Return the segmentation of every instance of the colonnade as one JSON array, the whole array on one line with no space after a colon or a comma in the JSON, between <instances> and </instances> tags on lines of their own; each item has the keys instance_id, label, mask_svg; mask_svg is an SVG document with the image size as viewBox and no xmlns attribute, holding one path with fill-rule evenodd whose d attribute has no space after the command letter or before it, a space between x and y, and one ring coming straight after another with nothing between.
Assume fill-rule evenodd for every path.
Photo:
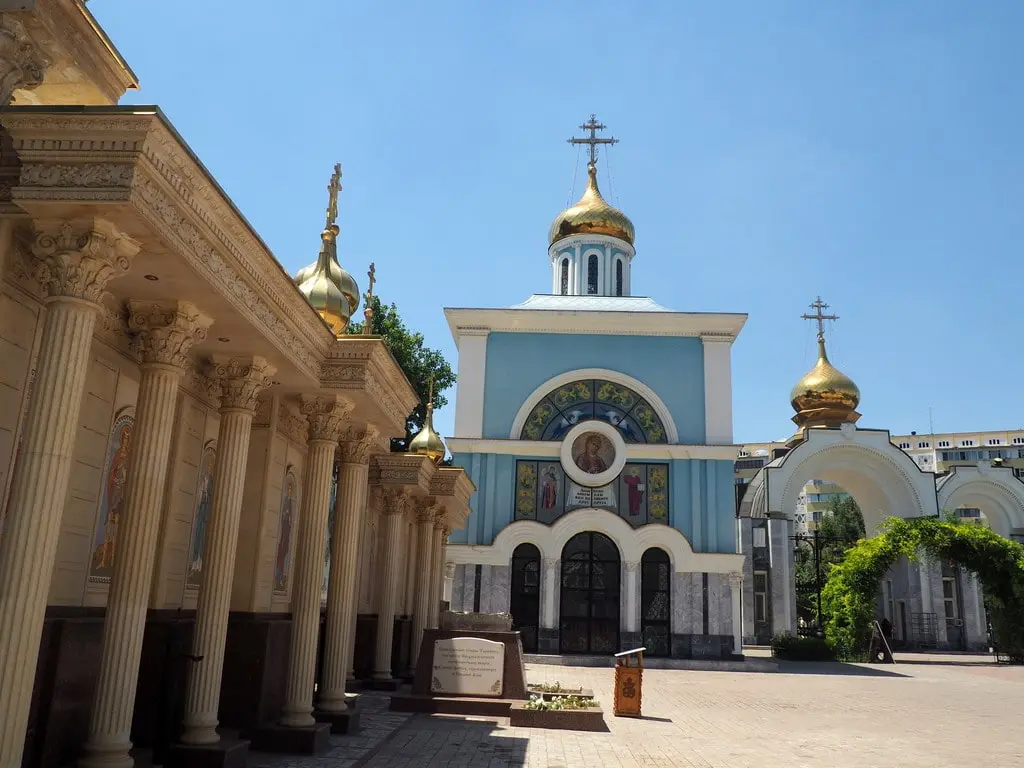
<instances>
[{"instance_id":1,"label":"colonnade","mask_svg":"<svg viewBox=\"0 0 1024 768\"><path fill-rule=\"evenodd\" d=\"M372 454L386 444L375 426L359 423L352 401L322 390L299 397L299 408L309 427L292 593L292 634L282 726L311 726L314 706L333 713L345 707L345 679L353 656L360 552L357 545L367 509L382 516L385 538L374 677L390 679L391 638L395 611L416 602L414 656L424 628L436 626L442 587L443 550L449 529L444 506L430 494L429 478L436 469L427 456L401 455L413 469L429 463L429 471L417 471L420 482L387 481L369 488ZM34 266L46 305L33 390L24 419L23 442L14 470L0 549L0 768L21 765L44 620L96 325L108 281L125 274L141 246L102 218L41 226L33 244ZM104 623L101 660L81 766L132 766L130 735L173 438L181 426L176 413L182 375L193 365L192 347L204 341L213 319L188 301L127 301L128 325L140 363L135 425L125 487L125 504ZM259 355L205 355L203 372L219 392L219 430L211 509L202 553L203 577L199 591L191 653L203 661L192 666L187 685L182 742L193 745L216 745L222 675L252 423L260 395L272 384L276 368ZM326 526L334 462L339 464L321 696L314 702Z\"/></svg>"}]
</instances>

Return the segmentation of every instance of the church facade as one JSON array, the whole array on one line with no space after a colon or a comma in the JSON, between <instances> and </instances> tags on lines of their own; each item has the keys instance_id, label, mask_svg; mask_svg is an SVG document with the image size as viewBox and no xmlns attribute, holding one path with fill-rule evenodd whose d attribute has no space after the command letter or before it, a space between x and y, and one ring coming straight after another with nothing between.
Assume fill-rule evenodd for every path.
<instances>
[{"instance_id":1,"label":"church facade","mask_svg":"<svg viewBox=\"0 0 1024 768\"><path fill-rule=\"evenodd\" d=\"M508 308L446 308L445 313L459 352L455 431L448 443L455 463L466 468L476 488L465 529L453 532L448 549L449 596L453 611L511 612L527 652L596 654L645 645L650 655L683 658L727 658L739 654L742 556L737 554L734 498L730 350L747 317L742 314L677 312L630 293L634 232L630 219L604 201L597 184L596 145L610 140L595 137L602 126L592 119L585 125L591 150L587 188L581 200L556 218L550 231L551 290Z\"/></svg>"}]
</instances>

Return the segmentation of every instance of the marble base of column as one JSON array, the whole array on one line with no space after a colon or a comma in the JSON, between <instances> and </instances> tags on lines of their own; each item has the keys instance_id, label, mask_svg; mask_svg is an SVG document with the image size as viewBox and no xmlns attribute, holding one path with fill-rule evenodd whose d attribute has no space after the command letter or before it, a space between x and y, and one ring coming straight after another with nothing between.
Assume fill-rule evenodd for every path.
<instances>
[{"instance_id":1,"label":"marble base of column","mask_svg":"<svg viewBox=\"0 0 1024 768\"><path fill-rule=\"evenodd\" d=\"M164 768L243 768L247 765L250 740L223 738L215 744L193 745L179 743L172 746L164 761Z\"/></svg>"}]
</instances>

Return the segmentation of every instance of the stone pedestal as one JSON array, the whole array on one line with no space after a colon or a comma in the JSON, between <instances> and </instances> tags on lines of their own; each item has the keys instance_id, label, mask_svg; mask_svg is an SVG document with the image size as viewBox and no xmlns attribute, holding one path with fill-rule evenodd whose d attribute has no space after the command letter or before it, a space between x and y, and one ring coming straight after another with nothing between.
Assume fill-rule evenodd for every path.
<instances>
[{"instance_id":1,"label":"stone pedestal","mask_svg":"<svg viewBox=\"0 0 1024 768\"><path fill-rule=\"evenodd\" d=\"M339 467L335 522L333 534L327 605L325 641L322 678L317 706L323 716L333 713L348 718L349 714L345 696L348 671L351 667L352 641L357 604L357 571L363 514L366 502L369 453L376 436L374 429L360 430L348 427L339 444Z\"/></svg>"},{"instance_id":2,"label":"stone pedestal","mask_svg":"<svg viewBox=\"0 0 1024 768\"><path fill-rule=\"evenodd\" d=\"M245 768L250 742L242 739L224 739L214 744L197 745L183 744L176 744L168 753L164 767L169 768Z\"/></svg>"},{"instance_id":3,"label":"stone pedestal","mask_svg":"<svg viewBox=\"0 0 1024 768\"><path fill-rule=\"evenodd\" d=\"M21 763L40 641L80 413L99 303L109 280L126 272L140 245L118 232L110 223L99 219L76 223L66 222L43 226L34 243L37 275L47 297L34 388L26 416L20 457L14 467L4 533L0 540L0 734L0 766L17 766Z\"/></svg>"},{"instance_id":4,"label":"stone pedestal","mask_svg":"<svg viewBox=\"0 0 1024 768\"><path fill-rule=\"evenodd\" d=\"M130 303L130 327L138 332L137 343L142 359L136 420L125 490L125 515L119 524L120 535L105 617L103 651L88 740L80 766L132 766L130 734L156 546L173 430L179 382L192 344L203 339L212 321L188 303Z\"/></svg>"},{"instance_id":5,"label":"stone pedestal","mask_svg":"<svg viewBox=\"0 0 1024 768\"><path fill-rule=\"evenodd\" d=\"M197 606L192 655L201 658L192 669L187 690L182 743L192 745L212 745L220 740L216 730L236 547L252 421L259 393L270 384L275 369L260 358L217 357L212 363L209 374L220 382L221 405L212 501L202 558L203 570Z\"/></svg>"}]
</instances>

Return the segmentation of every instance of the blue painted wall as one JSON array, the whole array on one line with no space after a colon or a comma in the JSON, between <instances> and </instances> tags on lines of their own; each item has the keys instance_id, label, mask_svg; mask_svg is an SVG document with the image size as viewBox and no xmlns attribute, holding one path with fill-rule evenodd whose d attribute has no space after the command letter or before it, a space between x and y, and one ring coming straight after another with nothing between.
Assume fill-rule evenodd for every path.
<instances>
[{"instance_id":1,"label":"blue painted wall","mask_svg":"<svg viewBox=\"0 0 1024 768\"><path fill-rule=\"evenodd\" d=\"M736 535L733 464L728 460L680 460L670 462L670 524L685 535L696 552L734 553L736 549ZM453 463L466 469L478 489L470 499L471 513L464 529L452 532L449 540L454 544L490 545L501 530L513 521L515 463L517 459L551 460L540 457L471 453L455 453Z\"/></svg>"},{"instance_id":2,"label":"blue painted wall","mask_svg":"<svg viewBox=\"0 0 1024 768\"><path fill-rule=\"evenodd\" d=\"M603 368L615 370L638 379L657 393L671 413L679 433L679 442L686 444L702 444L705 439L703 349L700 339L644 336L614 336L585 334L507 333L496 332L488 335L484 398L483 437L508 439L515 415L526 399L537 387L556 375L583 368Z\"/></svg>"}]
</instances>

